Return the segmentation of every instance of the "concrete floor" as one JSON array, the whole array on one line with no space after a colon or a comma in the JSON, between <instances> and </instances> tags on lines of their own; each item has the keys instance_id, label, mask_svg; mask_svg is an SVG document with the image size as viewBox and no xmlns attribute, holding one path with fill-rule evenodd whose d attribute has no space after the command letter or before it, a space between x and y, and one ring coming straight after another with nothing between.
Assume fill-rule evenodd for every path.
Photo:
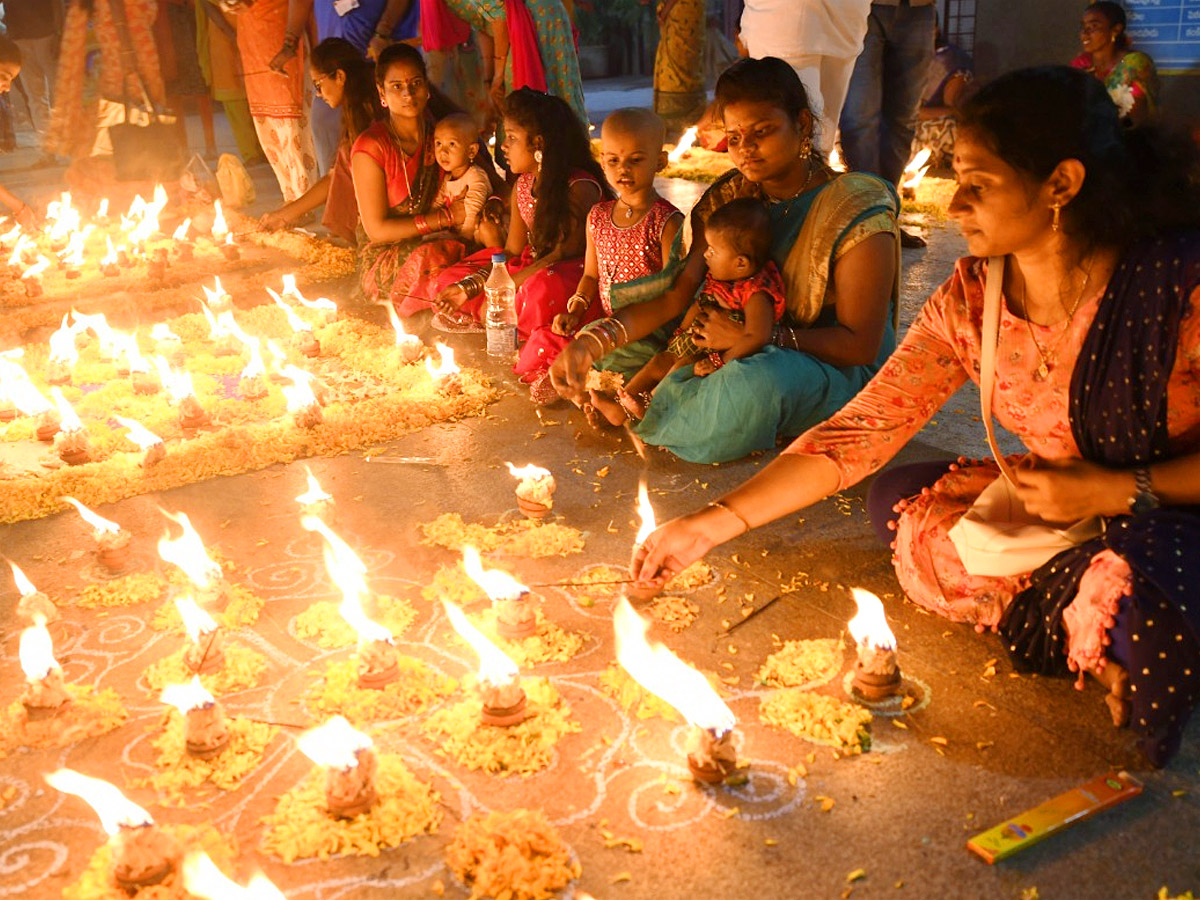
<instances>
[{"instance_id":1,"label":"concrete floor","mask_svg":"<svg viewBox=\"0 0 1200 900\"><path fill-rule=\"evenodd\" d=\"M451 897L467 896L442 865L441 850L458 818L478 810L544 807L584 866L580 886L599 898L768 895L781 897L1152 898L1162 885L1179 892L1200 887L1200 749L1194 724L1179 757L1163 772L1139 770L1130 734L1113 730L1095 684L1078 694L1066 681L1015 676L997 639L933 617L902 599L885 551L868 530L861 486L719 549L709 559L733 598L752 592L760 604L799 571L827 584L791 594L729 638L716 635L733 602L720 606L713 586L695 592L701 615L684 633L661 637L699 668L742 676L728 699L739 720L740 756L751 761L751 783L737 789L663 791L660 777L681 777L686 729L630 717L597 691L597 677L613 656L607 604L582 609L557 588L542 591L547 616L590 637L583 653L570 663L541 667L573 705L584 731L565 739L551 769L528 780L479 777L437 757L409 720L389 724L386 745L441 791L447 814L439 833L372 859L355 858L284 866L255 853L259 816L310 768L289 742L276 740L261 770L240 790L182 810L151 809L162 822L211 821L238 839L246 867L261 866L292 898L424 897L440 879ZM624 563L633 539L634 488L646 476L660 520L701 505L760 469L763 457L715 467L687 464L652 451L645 460L620 438L592 433L573 409L533 410L509 375L483 356L479 337L458 337L455 345L506 389L484 418L436 426L392 443L387 455L434 458L436 465L384 465L353 454L311 464L340 507L340 532L369 562L374 586L409 596L453 556L418 545L416 525L448 510L491 522L514 506L505 460L543 464L557 475L556 513L586 533L586 550L566 559L510 561L525 581L559 581L594 563ZM317 549L300 531L292 498L303 489L303 468L295 464L125 501L97 510L134 531L139 567L162 571L153 548L165 525L156 508L187 511L200 534L238 567L237 577L268 601L263 617L240 636L269 656L269 684L225 699L231 711L290 721L308 711L295 703L328 659L341 658L294 638L288 625L313 600L333 598ZM137 607L100 617L67 608L72 638L61 648L72 677L119 689L132 716L121 730L62 751L15 754L0 768L0 788L16 786L16 799L0 809L0 896L52 897L77 874L101 835L91 812L43 786L39 774L64 764L117 782L144 773L150 758L147 737L163 707L135 683L146 664L175 650L179 639L147 628L147 609ZM904 674L924 686L930 701L901 716L877 715L871 753L847 759L759 724L753 674L779 638L837 637L854 609L845 588L863 586L884 597ZM1147 784L1144 796L991 868L964 850L966 837L1112 768L1130 767ZM52 596L68 596L99 575L78 551L89 539L73 514L0 528L0 548ZM964 390L903 453L902 460L986 452L974 396ZM956 234L934 229L927 251L906 252L902 318L906 324L963 249ZM474 667L471 658L449 644L444 617L418 598L419 616L400 649L456 675ZM6 578L0 586L0 682L5 703L19 692L13 609L16 597ZM50 186L55 172L15 172L0 160L0 180L18 191ZM646 841L643 854L603 847L603 829ZM807 776L790 786L784 774L813 753ZM698 193L695 185L674 183L665 188L678 203ZM844 698L840 676L821 690ZM833 810L822 813L817 796L833 798ZM130 790L133 799L151 805L152 795ZM859 868L867 877L849 884L846 875Z\"/></svg>"}]
</instances>

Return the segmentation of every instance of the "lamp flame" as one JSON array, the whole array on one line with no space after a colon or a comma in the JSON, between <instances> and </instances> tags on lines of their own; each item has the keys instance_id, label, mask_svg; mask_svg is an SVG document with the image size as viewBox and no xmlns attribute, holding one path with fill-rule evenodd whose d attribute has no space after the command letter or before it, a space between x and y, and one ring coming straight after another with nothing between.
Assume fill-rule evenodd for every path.
<instances>
[{"instance_id":1,"label":"lamp flame","mask_svg":"<svg viewBox=\"0 0 1200 900\"><path fill-rule=\"evenodd\" d=\"M498 647L494 644L474 625L457 605L444 599L443 604L448 618L457 633L469 644L479 657L478 677L480 681L495 687L504 686L519 679L519 670L516 664Z\"/></svg>"},{"instance_id":2,"label":"lamp flame","mask_svg":"<svg viewBox=\"0 0 1200 900\"><path fill-rule=\"evenodd\" d=\"M484 570L479 553L473 546L467 545L462 548L464 570L485 592L491 600L517 599L529 592L529 589L507 573L499 570Z\"/></svg>"},{"instance_id":3,"label":"lamp flame","mask_svg":"<svg viewBox=\"0 0 1200 900\"><path fill-rule=\"evenodd\" d=\"M34 626L24 629L21 633L18 652L21 668L28 682L32 683L45 680L52 671L62 669L54 656L52 638L46 626L44 617L38 615Z\"/></svg>"},{"instance_id":4,"label":"lamp flame","mask_svg":"<svg viewBox=\"0 0 1200 900\"><path fill-rule=\"evenodd\" d=\"M192 642L198 645L201 638L214 632L219 628L218 624L208 612L199 606L191 596L183 594L176 597L174 603L183 623L185 631Z\"/></svg>"},{"instance_id":5,"label":"lamp flame","mask_svg":"<svg viewBox=\"0 0 1200 900\"><path fill-rule=\"evenodd\" d=\"M74 506L86 523L90 525L95 531L115 534L120 532L120 526L116 523L101 517L75 498L66 496L61 499Z\"/></svg>"},{"instance_id":6,"label":"lamp flame","mask_svg":"<svg viewBox=\"0 0 1200 900\"><path fill-rule=\"evenodd\" d=\"M372 747L373 743L370 737L354 728L350 724L343 716L337 715L322 725L300 735L297 739L297 747L316 764L326 768L344 770L355 768L358 764L357 754Z\"/></svg>"},{"instance_id":7,"label":"lamp flame","mask_svg":"<svg viewBox=\"0 0 1200 900\"><path fill-rule=\"evenodd\" d=\"M10 561L10 565L12 569L14 581L23 598L38 593L36 588L16 563Z\"/></svg>"},{"instance_id":8,"label":"lamp flame","mask_svg":"<svg viewBox=\"0 0 1200 900\"><path fill-rule=\"evenodd\" d=\"M219 276L214 276L214 287L210 288L205 285L201 286L209 305L222 305L227 302L228 295L221 284Z\"/></svg>"},{"instance_id":9,"label":"lamp flame","mask_svg":"<svg viewBox=\"0 0 1200 900\"><path fill-rule=\"evenodd\" d=\"M293 365L287 365L280 371L283 375L291 380L292 384L281 386L286 400L288 411L295 411L305 409L317 403L311 384L314 378L312 374Z\"/></svg>"},{"instance_id":10,"label":"lamp flame","mask_svg":"<svg viewBox=\"0 0 1200 900\"><path fill-rule=\"evenodd\" d=\"M162 559L177 566L201 590L208 589L223 576L220 567L209 557L201 539L190 523L189 517L181 512L177 516L163 510L163 514L182 528L182 536L173 540L165 536L158 543L158 552Z\"/></svg>"},{"instance_id":11,"label":"lamp flame","mask_svg":"<svg viewBox=\"0 0 1200 900\"><path fill-rule=\"evenodd\" d=\"M121 416L115 414L114 418L130 432L125 436L143 451L155 444L163 443L162 439L135 420Z\"/></svg>"},{"instance_id":12,"label":"lamp flame","mask_svg":"<svg viewBox=\"0 0 1200 900\"><path fill-rule=\"evenodd\" d=\"M82 431L83 425L74 410L58 387L51 387L51 394L59 413L60 419L60 430L64 432Z\"/></svg>"},{"instance_id":13,"label":"lamp flame","mask_svg":"<svg viewBox=\"0 0 1200 900\"><path fill-rule=\"evenodd\" d=\"M191 219L186 217L183 221L173 233L172 238L177 241L186 241L191 224Z\"/></svg>"},{"instance_id":14,"label":"lamp flame","mask_svg":"<svg viewBox=\"0 0 1200 900\"><path fill-rule=\"evenodd\" d=\"M635 540L635 544L642 544L657 527L655 514L650 502L646 483L643 479L639 482L638 495L638 512L640 519L640 525Z\"/></svg>"},{"instance_id":15,"label":"lamp flame","mask_svg":"<svg viewBox=\"0 0 1200 900\"><path fill-rule=\"evenodd\" d=\"M668 155L668 161L674 163L680 161L686 152L694 145L699 129L695 126L691 126L682 133L679 141L676 146Z\"/></svg>"},{"instance_id":16,"label":"lamp flame","mask_svg":"<svg viewBox=\"0 0 1200 900\"><path fill-rule=\"evenodd\" d=\"M390 631L368 617L362 606L361 599L369 593L365 578L367 569L353 549L317 517L305 515L301 520L302 527L309 531L314 531L322 535L326 542L323 552L325 564L331 578L344 597L338 611L358 634L360 645L375 641L392 643L393 637Z\"/></svg>"},{"instance_id":17,"label":"lamp flame","mask_svg":"<svg viewBox=\"0 0 1200 900\"><path fill-rule=\"evenodd\" d=\"M190 894L208 900L286 900L286 896L261 872L253 876L245 887L240 886L228 876L224 875L208 855L202 852L192 852L185 857L181 867L185 890Z\"/></svg>"},{"instance_id":18,"label":"lamp flame","mask_svg":"<svg viewBox=\"0 0 1200 900\"><path fill-rule=\"evenodd\" d=\"M212 237L217 240L221 240L229 231L220 200L219 199L214 202L214 219L211 231Z\"/></svg>"},{"instance_id":19,"label":"lamp flame","mask_svg":"<svg viewBox=\"0 0 1200 900\"><path fill-rule=\"evenodd\" d=\"M191 681L185 684L175 684L166 686L163 690L160 698L162 702L176 708L181 714L186 715L191 710L205 707L215 704L215 698L202 684L198 675L194 675Z\"/></svg>"},{"instance_id":20,"label":"lamp flame","mask_svg":"<svg viewBox=\"0 0 1200 900\"><path fill-rule=\"evenodd\" d=\"M888 625L882 602L877 596L869 591L852 587L851 592L857 604L857 613L848 623L848 629L858 645L883 650L895 650L897 645L896 638Z\"/></svg>"},{"instance_id":21,"label":"lamp flame","mask_svg":"<svg viewBox=\"0 0 1200 900\"><path fill-rule=\"evenodd\" d=\"M284 301L280 295L268 286L266 289L273 299L276 304L283 310L291 328L296 332L311 331L313 327L299 317L291 306Z\"/></svg>"},{"instance_id":22,"label":"lamp flame","mask_svg":"<svg viewBox=\"0 0 1200 900\"><path fill-rule=\"evenodd\" d=\"M931 149L926 147L916 154L903 170L902 176L910 176L901 182L901 187L914 192L930 167L927 163L931 155Z\"/></svg>"},{"instance_id":23,"label":"lamp flame","mask_svg":"<svg viewBox=\"0 0 1200 900\"><path fill-rule=\"evenodd\" d=\"M295 498L297 502L303 505L308 505L332 499L331 495L325 492L312 472L306 464L307 480L307 491L303 493Z\"/></svg>"},{"instance_id":24,"label":"lamp flame","mask_svg":"<svg viewBox=\"0 0 1200 900\"><path fill-rule=\"evenodd\" d=\"M250 360L241 372L240 377L243 379L250 379L262 376L265 372L265 367L260 350L260 341L252 338L252 342L248 344L250 352Z\"/></svg>"},{"instance_id":25,"label":"lamp flame","mask_svg":"<svg viewBox=\"0 0 1200 900\"><path fill-rule=\"evenodd\" d=\"M50 267L50 260L43 255L39 255L35 263L25 269L21 276L22 279L30 279L39 277Z\"/></svg>"},{"instance_id":26,"label":"lamp flame","mask_svg":"<svg viewBox=\"0 0 1200 900\"><path fill-rule=\"evenodd\" d=\"M683 661L661 643L650 643L646 636L650 623L636 613L626 598L621 597L614 610L614 625L617 658L622 667L644 688L671 705L692 724L720 736L730 732L736 724L736 718L705 677L697 670Z\"/></svg>"},{"instance_id":27,"label":"lamp flame","mask_svg":"<svg viewBox=\"0 0 1200 900\"><path fill-rule=\"evenodd\" d=\"M435 344L441 361L435 366L431 358L426 358L425 363L428 372L435 382L448 377L460 371L459 367L455 362L453 349L440 341Z\"/></svg>"},{"instance_id":28,"label":"lamp flame","mask_svg":"<svg viewBox=\"0 0 1200 900\"><path fill-rule=\"evenodd\" d=\"M105 255L100 261L101 266L113 266L117 265L119 259L117 253L110 236L105 236L107 251Z\"/></svg>"},{"instance_id":29,"label":"lamp flame","mask_svg":"<svg viewBox=\"0 0 1200 900\"><path fill-rule=\"evenodd\" d=\"M386 304L389 320L395 332L395 345L399 346L419 340L416 336L407 332L395 309L394 303Z\"/></svg>"},{"instance_id":30,"label":"lamp flame","mask_svg":"<svg viewBox=\"0 0 1200 900\"><path fill-rule=\"evenodd\" d=\"M64 768L43 776L50 786L62 792L78 796L90 805L100 818L103 829L111 836L117 835L122 827L135 828L154 824L154 820L147 811L126 798L117 787L103 780L83 775L73 770Z\"/></svg>"},{"instance_id":31,"label":"lamp flame","mask_svg":"<svg viewBox=\"0 0 1200 900\"><path fill-rule=\"evenodd\" d=\"M68 324L69 313L63 316L60 327L49 337L49 360L72 368L78 361L79 355L75 342L76 330Z\"/></svg>"},{"instance_id":32,"label":"lamp flame","mask_svg":"<svg viewBox=\"0 0 1200 900\"><path fill-rule=\"evenodd\" d=\"M190 373L185 370L174 371L166 359L160 355L154 354L153 360L161 381L174 403L178 404L188 397L194 395L194 387Z\"/></svg>"},{"instance_id":33,"label":"lamp flame","mask_svg":"<svg viewBox=\"0 0 1200 900\"><path fill-rule=\"evenodd\" d=\"M105 218L108 214L110 203L109 198L105 197L100 200L95 216L97 218Z\"/></svg>"},{"instance_id":34,"label":"lamp flame","mask_svg":"<svg viewBox=\"0 0 1200 900\"><path fill-rule=\"evenodd\" d=\"M536 481L546 478L551 477L550 471L534 464L529 464L522 467L516 467L510 462L505 462L512 476L522 480L529 479Z\"/></svg>"}]
</instances>

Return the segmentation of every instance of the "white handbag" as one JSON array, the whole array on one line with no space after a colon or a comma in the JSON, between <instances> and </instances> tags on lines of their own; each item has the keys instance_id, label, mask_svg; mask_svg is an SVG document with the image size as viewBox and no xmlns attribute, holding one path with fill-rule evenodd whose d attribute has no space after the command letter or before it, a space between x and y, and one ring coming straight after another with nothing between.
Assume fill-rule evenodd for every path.
<instances>
[{"instance_id":1,"label":"white handbag","mask_svg":"<svg viewBox=\"0 0 1200 900\"><path fill-rule=\"evenodd\" d=\"M995 359L999 328L1001 295L1005 257L994 257L989 260L983 313L980 376L981 406L988 442L1002 473L980 495L948 533L967 572L979 576L1012 576L1034 571L1060 552L1099 535L1103 530L1103 521L1098 517L1091 517L1067 526L1049 524L1028 512L1016 494L1014 473L998 447L993 428L991 410L995 376Z\"/></svg>"}]
</instances>

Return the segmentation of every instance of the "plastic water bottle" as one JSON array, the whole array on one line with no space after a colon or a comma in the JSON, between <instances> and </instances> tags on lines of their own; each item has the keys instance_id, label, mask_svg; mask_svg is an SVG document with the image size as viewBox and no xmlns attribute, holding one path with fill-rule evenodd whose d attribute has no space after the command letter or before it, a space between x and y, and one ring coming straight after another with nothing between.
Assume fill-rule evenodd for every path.
<instances>
[{"instance_id":1,"label":"plastic water bottle","mask_svg":"<svg viewBox=\"0 0 1200 900\"><path fill-rule=\"evenodd\" d=\"M507 270L503 252L492 255L492 269L484 287L486 299L485 319L487 352L488 356L510 358L516 353L517 333L517 318L515 304L515 285Z\"/></svg>"}]
</instances>

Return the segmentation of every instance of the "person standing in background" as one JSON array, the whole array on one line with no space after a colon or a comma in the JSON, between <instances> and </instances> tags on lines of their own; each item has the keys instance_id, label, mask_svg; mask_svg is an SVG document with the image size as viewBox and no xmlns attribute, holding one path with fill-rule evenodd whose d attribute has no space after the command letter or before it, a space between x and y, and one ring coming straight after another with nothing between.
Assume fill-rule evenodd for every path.
<instances>
[{"instance_id":1,"label":"person standing in background","mask_svg":"<svg viewBox=\"0 0 1200 900\"><path fill-rule=\"evenodd\" d=\"M24 62L21 73L21 82L25 89L33 127L39 141L44 137L49 126L58 53L64 15L62 0L4 0L5 22L8 36L20 47ZM52 157L43 157L38 163L54 162Z\"/></svg>"},{"instance_id":2,"label":"person standing in background","mask_svg":"<svg viewBox=\"0 0 1200 900\"><path fill-rule=\"evenodd\" d=\"M741 19L739 40L749 57L759 59L770 56L784 60L797 72L819 117L813 140L826 160L832 152L839 120L857 58L862 50L871 0L746 0Z\"/></svg>"},{"instance_id":3,"label":"person standing in background","mask_svg":"<svg viewBox=\"0 0 1200 900\"><path fill-rule=\"evenodd\" d=\"M214 100L221 103L242 159L247 166L265 161L254 126L241 73L241 63L238 51L234 18L223 13L206 0L196 0L197 55L202 75L210 89Z\"/></svg>"},{"instance_id":4,"label":"person standing in background","mask_svg":"<svg viewBox=\"0 0 1200 900\"><path fill-rule=\"evenodd\" d=\"M934 0L872 0L862 52L856 60L840 122L842 155L851 169L877 174L897 186L909 157L915 131L915 120L933 56L936 19ZM924 238L901 229L902 246L910 248L925 246Z\"/></svg>"}]
</instances>

